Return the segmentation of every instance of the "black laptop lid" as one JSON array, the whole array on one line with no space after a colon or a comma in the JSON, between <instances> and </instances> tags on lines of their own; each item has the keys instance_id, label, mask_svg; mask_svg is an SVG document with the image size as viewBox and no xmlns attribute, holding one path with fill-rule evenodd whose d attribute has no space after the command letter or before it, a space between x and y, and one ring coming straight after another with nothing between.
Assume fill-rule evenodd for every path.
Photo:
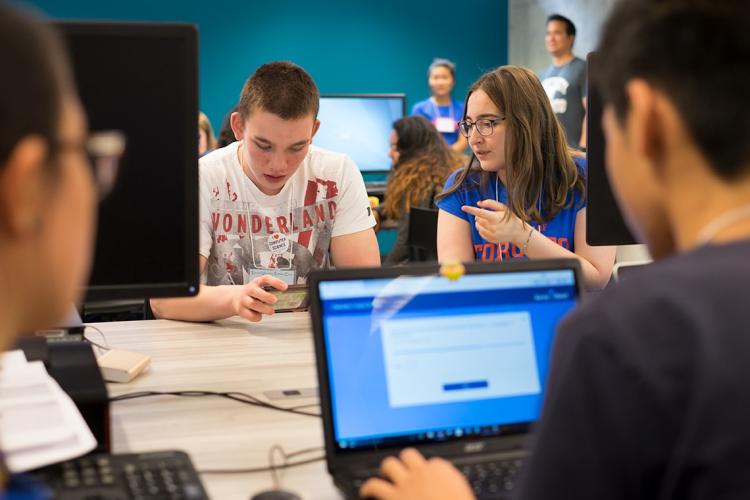
<instances>
[{"instance_id":1,"label":"black laptop lid","mask_svg":"<svg viewBox=\"0 0 750 500\"><path fill-rule=\"evenodd\" d=\"M574 307L580 292L577 260L513 262L467 266L466 274L454 281L438 274L436 265L405 268L321 272L311 278L312 311L326 440L329 451L346 454L357 451L451 441L524 432L540 413L554 332L560 319Z\"/></svg>"}]
</instances>

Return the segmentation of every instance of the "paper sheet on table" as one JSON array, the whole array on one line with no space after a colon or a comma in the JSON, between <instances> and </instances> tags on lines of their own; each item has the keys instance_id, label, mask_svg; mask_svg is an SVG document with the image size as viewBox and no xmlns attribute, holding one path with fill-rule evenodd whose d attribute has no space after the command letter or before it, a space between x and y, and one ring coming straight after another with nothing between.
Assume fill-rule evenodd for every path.
<instances>
[{"instance_id":1,"label":"paper sheet on table","mask_svg":"<svg viewBox=\"0 0 750 500\"><path fill-rule=\"evenodd\" d=\"M77 408L70 398L49 375L40 361L28 363L20 350L2 354L0 358L0 447L3 451L10 472L22 472L83 455L96 447L96 441Z\"/></svg>"}]
</instances>

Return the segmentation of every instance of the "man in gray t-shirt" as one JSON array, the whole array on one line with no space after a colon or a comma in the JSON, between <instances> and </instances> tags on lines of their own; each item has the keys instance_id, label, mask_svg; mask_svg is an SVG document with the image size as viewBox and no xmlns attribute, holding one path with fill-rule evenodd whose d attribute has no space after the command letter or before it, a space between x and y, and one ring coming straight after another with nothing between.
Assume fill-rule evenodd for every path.
<instances>
[{"instance_id":1,"label":"man in gray t-shirt","mask_svg":"<svg viewBox=\"0 0 750 500\"><path fill-rule=\"evenodd\" d=\"M573 147L586 147L585 125L586 105L586 62L574 56L572 50L576 32L575 27L570 20L562 16L556 14L548 17L546 32L546 46L553 58L553 64L540 73L540 79L555 112L566 134L568 144Z\"/></svg>"}]
</instances>

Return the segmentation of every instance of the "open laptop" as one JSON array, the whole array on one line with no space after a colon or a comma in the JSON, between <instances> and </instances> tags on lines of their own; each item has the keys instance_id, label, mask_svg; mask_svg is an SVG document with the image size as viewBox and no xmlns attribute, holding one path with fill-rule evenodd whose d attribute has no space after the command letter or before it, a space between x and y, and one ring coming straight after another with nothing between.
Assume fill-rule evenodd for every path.
<instances>
[{"instance_id":1,"label":"open laptop","mask_svg":"<svg viewBox=\"0 0 750 500\"><path fill-rule=\"evenodd\" d=\"M478 498L504 498L512 489L517 472L527 451L523 450L526 434L540 413L555 330L559 320L574 307L581 293L578 261L572 259L467 265L465 274L455 282L439 275L436 264L395 268L323 271L310 277L311 307L328 469L338 487L352 499L364 479L378 474L381 460L407 446L414 446L427 456L441 456L453 462L467 476Z\"/></svg>"}]
</instances>

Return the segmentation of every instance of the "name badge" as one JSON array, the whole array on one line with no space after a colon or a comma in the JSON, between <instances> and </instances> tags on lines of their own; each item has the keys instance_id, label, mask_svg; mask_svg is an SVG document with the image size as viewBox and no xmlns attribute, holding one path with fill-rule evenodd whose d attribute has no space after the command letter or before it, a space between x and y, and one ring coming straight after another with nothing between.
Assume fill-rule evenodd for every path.
<instances>
[{"instance_id":1,"label":"name badge","mask_svg":"<svg viewBox=\"0 0 750 500\"><path fill-rule=\"evenodd\" d=\"M284 282L288 285L293 285L296 281L296 273L294 269L256 269L252 268L249 273L243 269L244 283L246 284L250 282L254 279L265 275L269 275Z\"/></svg>"},{"instance_id":2,"label":"name badge","mask_svg":"<svg viewBox=\"0 0 750 500\"><path fill-rule=\"evenodd\" d=\"M434 124L437 130L442 133L451 133L456 131L457 125L453 118L447 117L439 117L435 119Z\"/></svg>"}]
</instances>

